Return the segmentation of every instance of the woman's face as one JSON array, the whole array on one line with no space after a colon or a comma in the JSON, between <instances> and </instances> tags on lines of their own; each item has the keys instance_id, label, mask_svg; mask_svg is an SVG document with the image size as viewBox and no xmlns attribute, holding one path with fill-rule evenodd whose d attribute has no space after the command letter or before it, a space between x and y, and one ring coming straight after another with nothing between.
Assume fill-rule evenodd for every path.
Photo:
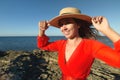
<instances>
[{"instance_id":1,"label":"woman's face","mask_svg":"<svg viewBox=\"0 0 120 80\"><path fill-rule=\"evenodd\" d=\"M80 26L78 26L76 22L75 23L74 19L70 18L64 18L66 19L61 19L59 22L60 29L62 33L63 33L66 38L71 39L72 39L79 36L78 29Z\"/></svg>"}]
</instances>

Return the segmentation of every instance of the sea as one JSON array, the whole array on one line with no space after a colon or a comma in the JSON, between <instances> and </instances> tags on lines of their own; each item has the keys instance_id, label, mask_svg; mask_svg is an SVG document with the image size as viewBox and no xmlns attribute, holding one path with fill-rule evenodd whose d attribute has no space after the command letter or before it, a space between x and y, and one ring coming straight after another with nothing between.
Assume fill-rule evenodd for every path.
<instances>
[{"instance_id":1,"label":"sea","mask_svg":"<svg viewBox=\"0 0 120 80\"><path fill-rule=\"evenodd\" d=\"M17 50L16 51L22 50L25 51L31 51L35 49L39 49L37 47L37 36L11 36L5 37L7 36L3 36L1 37L0 38L0 51ZM112 42L106 37L104 36L100 36L96 39L104 43L109 46L113 47L113 46ZM49 36L50 40L49 41L51 42L56 40L65 39L65 37L63 36Z\"/></svg>"}]
</instances>

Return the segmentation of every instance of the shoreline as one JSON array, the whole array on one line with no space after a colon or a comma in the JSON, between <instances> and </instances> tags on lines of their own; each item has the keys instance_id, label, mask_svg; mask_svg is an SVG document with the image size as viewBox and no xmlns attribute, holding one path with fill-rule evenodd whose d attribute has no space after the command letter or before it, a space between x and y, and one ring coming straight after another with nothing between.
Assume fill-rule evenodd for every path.
<instances>
[{"instance_id":1,"label":"shoreline","mask_svg":"<svg viewBox=\"0 0 120 80\"><path fill-rule=\"evenodd\" d=\"M31 51L22 51L24 50L18 51L12 50L4 51L0 51L0 80L59 80L61 76L61 73L59 67L57 63L57 54L56 52L52 52L42 51L38 49L35 49ZM119 80L120 78L120 69L114 68L109 66L103 62L97 59L94 61L94 65L93 63L90 74L87 79L88 80Z\"/></svg>"}]
</instances>

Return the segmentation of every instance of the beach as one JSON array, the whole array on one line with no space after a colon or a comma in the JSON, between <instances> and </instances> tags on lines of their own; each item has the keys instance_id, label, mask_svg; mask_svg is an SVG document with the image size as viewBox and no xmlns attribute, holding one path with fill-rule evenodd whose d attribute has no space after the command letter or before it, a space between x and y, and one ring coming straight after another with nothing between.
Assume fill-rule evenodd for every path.
<instances>
[{"instance_id":1,"label":"beach","mask_svg":"<svg viewBox=\"0 0 120 80\"><path fill-rule=\"evenodd\" d=\"M57 63L57 54L56 52L52 52L42 51L38 49L35 49L31 51L18 51L12 50L4 51L0 51L0 80L59 80L61 76L61 72ZM103 62L97 59L94 61L94 65L93 63L90 74L87 79L88 80L120 80L120 69L112 67L111 67Z\"/></svg>"}]
</instances>

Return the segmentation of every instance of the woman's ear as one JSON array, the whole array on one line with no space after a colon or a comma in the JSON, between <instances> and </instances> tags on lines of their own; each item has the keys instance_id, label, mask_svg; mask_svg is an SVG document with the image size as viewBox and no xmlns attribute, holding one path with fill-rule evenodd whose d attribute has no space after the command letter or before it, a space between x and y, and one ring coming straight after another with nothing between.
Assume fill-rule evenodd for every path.
<instances>
[{"instance_id":1,"label":"woman's ear","mask_svg":"<svg viewBox=\"0 0 120 80\"><path fill-rule=\"evenodd\" d=\"M80 24L78 27L79 30L80 26Z\"/></svg>"},{"instance_id":2,"label":"woman's ear","mask_svg":"<svg viewBox=\"0 0 120 80\"><path fill-rule=\"evenodd\" d=\"M77 24L78 29L79 29L81 25L79 24Z\"/></svg>"}]
</instances>

